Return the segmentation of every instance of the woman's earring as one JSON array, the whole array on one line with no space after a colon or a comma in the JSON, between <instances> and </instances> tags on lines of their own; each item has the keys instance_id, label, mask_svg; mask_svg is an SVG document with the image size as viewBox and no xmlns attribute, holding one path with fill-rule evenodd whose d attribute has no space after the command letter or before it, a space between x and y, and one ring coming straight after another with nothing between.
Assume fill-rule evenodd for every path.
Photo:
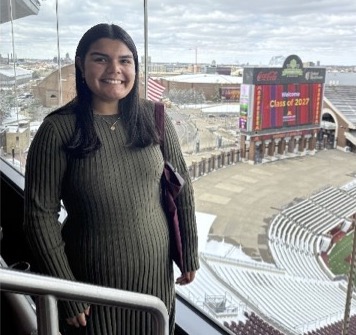
<instances>
[{"instance_id":1,"label":"woman's earring","mask_svg":"<svg viewBox=\"0 0 356 335\"><path fill-rule=\"evenodd\" d=\"M82 79L82 83L85 84L85 76L83 76Z\"/></svg>"}]
</instances>

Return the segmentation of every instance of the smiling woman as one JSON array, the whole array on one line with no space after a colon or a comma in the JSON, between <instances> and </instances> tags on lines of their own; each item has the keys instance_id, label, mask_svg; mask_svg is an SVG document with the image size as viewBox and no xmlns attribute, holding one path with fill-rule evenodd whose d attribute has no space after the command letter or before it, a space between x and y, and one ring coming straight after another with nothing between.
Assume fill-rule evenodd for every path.
<instances>
[{"instance_id":1,"label":"smiling woman","mask_svg":"<svg viewBox=\"0 0 356 335\"><path fill-rule=\"evenodd\" d=\"M183 267L181 275L174 281L173 260L170 250L171 240L164 205L161 201L160 184L163 171L163 157L160 151L160 137L154 121L154 104L138 96L138 58L136 48L130 36L121 27L111 24L98 24L89 29L79 41L76 54L76 97L66 105L57 109L46 117L37 132L30 146L26 163L24 209L24 230L31 249L42 272L51 276L155 296L164 302L169 315L169 334L173 335L175 326L175 301L174 284L185 285L193 281L199 266L195 212L192 185L174 128L168 117L165 121L165 152L187 181L177 200L177 211L182 232ZM158 334L150 313L70 301L60 304L60 332L65 335L82 333L95 335ZM58 209L62 200L67 214L62 230L58 230Z\"/></svg>"},{"instance_id":2,"label":"smiling woman","mask_svg":"<svg viewBox=\"0 0 356 335\"><path fill-rule=\"evenodd\" d=\"M90 48L86 53L83 60L82 52L78 50L76 58L76 63L81 72L81 77L93 94L92 103L92 107L95 114L110 115L120 113L118 109L118 102L127 96L134 86L136 75L134 58L132 53L125 43L118 40L114 40L106 38L102 38L91 44Z\"/></svg>"},{"instance_id":3,"label":"smiling woman","mask_svg":"<svg viewBox=\"0 0 356 335\"><path fill-rule=\"evenodd\" d=\"M303 0L294 3L253 0L248 2L200 0L188 5L154 0L134 2L108 0L103 2L58 0L1 0L0 59L0 131L1 185L7 197L1 197L3 236L1 254L12 263L27 261L31 263L31 270L59 277L155 295L163 301L170 316L170 333L199 334L248 334L253 330L262 334L314 334L356 332L356 315L349 274L353 270L351 242L355 225L356 184L355 177L356 156L355 63L356 45L354 41L356 2L346 0L314 2ZM154 100L165 102L168 156L188 183L181 197L179 217L186 240L184 246L185 270L182 275L170 260L169 233L160 201L159 184L163 161L152 116L153 102L146 100L146 82L153 83ZM61 301L59 306L62 335L78 332L82 334L129 334L151 334L154 322L146 313ZM343 245L348 258L330 262L334 251ZM295 51L303 62L285 62ZM11 193L8 186L18 178L20 186ZM283 83L275 83L281 72L285 63ZM225 97L226 89L234 93L233 101ZM26 240L18 238L25 224ZM65 203L58 220L61 199ZM297 82L292 73L302 73ZM10 318L3 317L2 327ZM319 78L325 72L325 82Z\"/></svg>"}]
</instances>

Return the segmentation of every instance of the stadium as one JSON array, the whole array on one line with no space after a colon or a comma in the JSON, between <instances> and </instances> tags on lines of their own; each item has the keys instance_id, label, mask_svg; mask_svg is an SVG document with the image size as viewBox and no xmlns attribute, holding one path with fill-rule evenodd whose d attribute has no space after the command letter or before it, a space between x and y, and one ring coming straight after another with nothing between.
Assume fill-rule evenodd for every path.
<instances>
[{"instance_id":1,"label":"stadium","mask_svg":"<svg viewBox=\"0 0 356 335\"><path fill-rule=\"evenodd\" d=\"M349 160L354 161L354 156L347 150L316 150L310 155L292 152L277 161L265 160L263 168L254 162L249 166L239 167L234 161L226 162L226 169L206 169L205 158L199 162L199 156L194 157L193 171L200 171L194 175L198 210L202 212L199 228L203 225L201 255L202 269L194 283L188 287L178 288L179 292L192 304L196 306L234 334L338 334L342 332L351 259L352 241L356 215L356 172ZM323 115L339 115L334 119L348 119L353 130L355 113L344 112L339 96L333 95L334 87L326 85L327 103L324 104ZM356 332L355 299L353 294L350 303L351 318L348 326L351 334ZM252 204L244 200L247 194L260 194L260 202ZM293 198L289 198L288 189L293 189ZM324 164L315 162L325 159ZM331 111L330 106L339 106ZM231 204L238 204L239 210ZM266 234L260 234L263 228ZM334 130L338 128L337 121ZM256 207L259 213L255 214Z\"/></svg>"},{"instance_id":2,"label":"stadium","mask_svg":"<svg viewBox=\"0 0 356 335\"><path fill-rule=\"evenodd\" d=\"M257 334L252 330L263 331L263 334L278 334L273 331L266 331L268 324L273 325L283 334L326 334L329 328L331 335L334 328L341 332L341 321L343 316L347 283L344 276L333 275L323 261L323 254L327 254L334 244L324 245L325 239L331 239L323 233L335 231L333 237L344 230L334 230L339 225L340 217L353 217L355 210L356 183L339 188L330 187L283 211L273 220L269 230L269 245L276 265L249 260L241 260L235 247L225 245L225 250L221 250L221 256L216 255L216 245L214 254L202 252L203 276L206 283L198 281L184 293L188 298L200 305L237 334L251 327L251 331L240 334ZM322 217L325 225L317 225ZM337 204L340 202L344 204L340 209ZM238 317L239 313L243 314L242 319ZM324 200L326 194L331 198ZM355 306L353 300L353 315ZM215 290L220 286L221 291ZM334 205L329 210L329 205ZM322 332L318 332L321 327Z\"/></svg>"}]
</instances>

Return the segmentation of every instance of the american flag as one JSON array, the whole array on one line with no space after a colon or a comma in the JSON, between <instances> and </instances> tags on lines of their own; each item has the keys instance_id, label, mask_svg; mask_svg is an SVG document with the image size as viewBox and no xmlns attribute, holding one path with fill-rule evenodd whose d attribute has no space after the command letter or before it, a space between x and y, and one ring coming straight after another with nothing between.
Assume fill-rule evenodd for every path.
<instances>
[{"instance_id":1,"label":"american flag","mask_svg":"<svg viewBox=\"0 0 356 335\"><path fill-rule=\"evenodd\" d=\"M148 78L147 87L147 96L148 100L155 101L159 102L162 97L162 94L165 89L165 87L160 84L152 79L153 78Z\"/></svg>"}]
</instances>

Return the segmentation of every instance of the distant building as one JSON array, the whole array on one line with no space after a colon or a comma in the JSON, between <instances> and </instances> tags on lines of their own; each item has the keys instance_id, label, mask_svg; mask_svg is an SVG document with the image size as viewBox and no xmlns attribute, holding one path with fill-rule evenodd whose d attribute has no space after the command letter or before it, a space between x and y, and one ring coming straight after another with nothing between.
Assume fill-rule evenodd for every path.
<instances>
[{"instance_id":1,"label":"distant building","mask_svg":"<svg viewBox=\"0 0 356 335\"><path fill-rule=\"evenodd\" d=\"M207 101L220 100L224 101L229 100L227 97L234 97L234 101L239 101L239 91L242 81L242 77L236 76L201 73L197 74L190 74L164 77L160 77L160 82L166 89L165 94L169 94L169 90L194 90L203 92Z\"/></svg>"},{"instance_id":2,"label":"distant building","mask_svg":"<svg viewBox=\"0 0 356 335\"><path fill-rule=\"evenodd\" d=\"M53 72L45 78L37 82L38 83L31 88L34 96L39 99L44 107L54 107L62 105L68 102L74 98L76 94L75 87L75 68L74 63L62 67L60 72L57 70ZM59 87L59 80L62 83L60 91Z\"/></svg>"},{"instance_id":3,"label":"distant building","mask_svg":"<svg viewBox=\"0 0 356 335\"><path fill-rule=\"evenodd\" d=\"M232 71L232 68L229 66L216 66L211 65L203 67L202 72L205 73L210 74L227 75L231 75Z\"/></svg>"},{"instance_id":4,"label":"distant building","mask_svg":"<svg viewBox=\"0 0 356 335\"><path fill-rule=\"evenodd\" d=\"M2 148L2 152L9 154L21 154L25 152L28 148L30 144L30 129L28 120L24 120L22 121L18 121L1 126L0 139L0 145Z\"/></svg>"},{"instance_id":5,"label":"distant building","mask_svg":"<svg viewBox=\"0 0 356 335\"><path fill-rule=\"evenodd\" d=\"M346 151L350 151L356 153L356 102L354 97L356 96L356 86L326 85L325 87L323 111L320 131L318 135L318 139L322 147L327 148L337 148Z\"/></svg>"},{"instance_id":6,"label":"distant building","mask_svg":"<svg viewBox=\"0 0 356 335\"><path fill-rule=\"evenodd\" d=\"M22 68L17 66L14 68L13 66L9 65L1 65L0 68L0 86L8 87L9 86L13 86L15 83L15 79L17 85L23 84L29 82L32 78L32 71L28 70Z\"/></svg>"}]
</instances>

